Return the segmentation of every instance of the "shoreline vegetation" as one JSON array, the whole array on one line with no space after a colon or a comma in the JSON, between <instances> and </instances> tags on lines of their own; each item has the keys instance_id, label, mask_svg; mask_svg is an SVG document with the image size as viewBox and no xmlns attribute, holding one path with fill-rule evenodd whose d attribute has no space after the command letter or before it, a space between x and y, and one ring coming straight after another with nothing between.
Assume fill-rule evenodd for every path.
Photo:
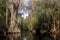
<instances>
[{"instance_id":1,"label":"shoreline vegetation","mask_svg":"<svg viewBox=\"0 0 60 40\"><path fill-rule=\"evenodd\" d=\"M30 3L31 4L28 4L30 6L25 6L27 5L28 1L25 5L23 2L19 2L22 0L0 0L0 40L21 40L19 39L24 40L60 40L60 0L55 1L57 0L44 0L46 1L42 0L31 0ZM28 13L26 11L29 10L28 12L29 15L25 18L27 19L25 19L21 16L25 14L22 13ZM20 12L21 13L18 12L19 10ZM21 10L23 11L20 11Z\"/></svg>"}]
</instances>

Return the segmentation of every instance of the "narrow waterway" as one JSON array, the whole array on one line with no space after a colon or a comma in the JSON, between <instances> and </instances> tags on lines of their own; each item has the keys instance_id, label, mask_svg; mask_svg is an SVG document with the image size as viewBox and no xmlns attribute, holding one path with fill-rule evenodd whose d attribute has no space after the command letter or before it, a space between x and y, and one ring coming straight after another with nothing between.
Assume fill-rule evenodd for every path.
<instances>
[{"instance_id":1,"label":"narrow waterway","mask_svg":"<svg viewBox=\"0 0 60 40\"><path fill-rule=\"evenodd\" d=\"M39 36L39 31L40 33L39 29L36 33L38 34L36 35L35 36L32 32L26 31L22 31L20 36L20 34L7 34L7 40L41 40L39 39L43 40L52 40L48 37L50 36L46 37L45 35L43 39L42 38L40 34ZM31 1L29 0L20 0L21 2L22 4L23 2L24 7L21 9L19 9L18 13L21 13L23 18L26 19L29 15L29 14L31 11Z\"/></svg>"}]
</instances>

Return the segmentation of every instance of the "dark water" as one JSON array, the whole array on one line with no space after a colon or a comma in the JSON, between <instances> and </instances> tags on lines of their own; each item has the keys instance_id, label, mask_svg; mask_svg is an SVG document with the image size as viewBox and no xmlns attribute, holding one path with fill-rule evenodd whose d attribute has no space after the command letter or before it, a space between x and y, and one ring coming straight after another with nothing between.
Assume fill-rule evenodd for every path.
<instances>
[{"instance_id":1,"label":"dark water","mask_svg":"<svg viewBox=\"0 0 60 40\"><path fill-rule=\"evenodd\" d=\"M20 33L16 34L18 33L12 34L7 34L5 37L3 33L0 34L0 40L34 40L31 38L33 38L32 34L28 32L23 32L21 33Z\"/></svg>"},{"instance_id":2,"label":"dark water","mask_svg":"<svg viewBox=\"0 0 60 40\"><path fill-rule=\"evenodd\" d=\"M23 31L20 35L20 33L16 34L7 34L7 36L2 38L3 37L0 37L1 39L0 40L52 40L49 36L45 35L47 36L42 37L39 35L36 36L36 35L30 32Z\"/></svg>"},{"instance_id":3,"label":"dark water","mask_svg":"<svg viewBox=\"0 0 60 40\"><path fill-rule=\"evenodd\" d=\"M35 34L31 32L27 31L22 31L22 33L18 33L17 35L17 33L13 34L2 35L4 34L0 32L0 40L53 40L50 36L46 34L42 35L40 35L37 33Z\"/></svg>"},{"instance_id":4,"label":"dark water","mask_svg":"<svg viewBox=\"0 0 60 40\"><path fill-rule=\"evenodd\" d=\"M25 32L21 33L21 35L19 34L8 34L7 39L8 40L33 40L33 37L32 33L27 32L23 31Z\"/></svg>"}]
</instances>

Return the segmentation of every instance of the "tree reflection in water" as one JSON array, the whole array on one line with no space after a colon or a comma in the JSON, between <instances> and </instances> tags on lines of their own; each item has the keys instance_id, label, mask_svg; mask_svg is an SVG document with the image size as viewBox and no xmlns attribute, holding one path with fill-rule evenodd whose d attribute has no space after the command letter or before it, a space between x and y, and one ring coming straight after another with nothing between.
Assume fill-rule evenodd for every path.
<instances>
[{"instance_id":1,"label":"tree reflection in water","mask_svg":"<svg viewBox=\"0 0 60 40\"><path fill-rule=\"evenodd\" d=\"M22 35L23 40L33 40L33 36L32 33L28 32L26 32L24 31Z\"/></svg>"},{"instance_id":2,"label":"tree reflection in water","mask_svg":"<svg viewBox=\"0 0 60 40\"><path fill-rule=\"evenodd\" d=\"M20 34L8 34L8 38L7 36L8 40L54 40L50 38L49 35L39 35L39 36L34 34L31 32L27 32L23 31L22 35L20 37Z\"/></svg>"},{"instance_id":3,"label":"tree reflection in water","mask_svg":"<svg viewBox=\"0 0 60 40\"><path fill-rule=\"evenodd\" d=\"M20 38L20 34L8 34L8 39L11 40L19 40Z\"/></svg>"}]
</instances>

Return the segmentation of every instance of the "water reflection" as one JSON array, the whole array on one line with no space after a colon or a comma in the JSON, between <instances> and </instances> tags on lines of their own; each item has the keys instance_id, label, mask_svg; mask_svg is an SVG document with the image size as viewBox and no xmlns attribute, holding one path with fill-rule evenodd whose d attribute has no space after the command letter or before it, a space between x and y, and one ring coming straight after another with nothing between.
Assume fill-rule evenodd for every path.
<instances>
[{"instance_id":1,"label":"water reflection","mask_svg":"<svg viewBox=\"0 0 60 40\"><path fill-rule=\"evenodd\" d=\"M8 34L8 39L11 40L20 40L21 37L20 34Z\"/></svg>"},{"instance_id":2,"label":"water reflection","mask_svg":"<svg viewBox=\"0 0 60 40\"><path fill-rule=\"evenodd\" d=\"M33 40L33 34L30 32L26 32L24 30L21 37L20 34L8 34L7 38L9 38L6 40Z\"/></svg>"},{"instance_id":3,"label":"water reflection","mask_svg":"<svg viewBox=\"0 0 60 40\"><path fill-rule=\"evenodd\" d=\"M8 34L7 38L9 38L6 40L54 40L50 38L49 35L44 35L46 36L42 35L38 35L40 36L34 34L31 32L29 32L23 31L21 37L20 34Z\"/></svg>"},{"instance_id":4,"label":"water reflection","mask_svg":"<svg viewBox=\"0 0 60 40\"><path fill-rule=\"evenodd\" d=\"M24 37L23 40L27 40L27 37Z\"/></svg>"}]
</instances>

